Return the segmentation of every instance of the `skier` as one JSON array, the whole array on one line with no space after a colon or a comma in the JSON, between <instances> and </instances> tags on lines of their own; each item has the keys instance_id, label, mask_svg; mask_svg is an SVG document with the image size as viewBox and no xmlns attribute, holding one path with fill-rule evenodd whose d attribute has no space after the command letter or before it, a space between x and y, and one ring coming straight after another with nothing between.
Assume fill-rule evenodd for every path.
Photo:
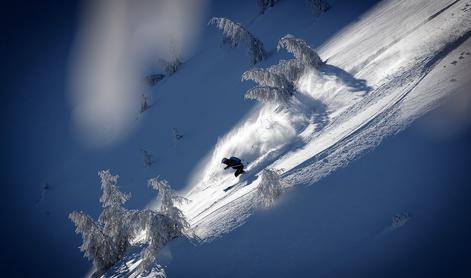
<instances>
[{"instance_id":1,"label":"skier","mask_svg":"<svg viewBox=\"0 0 471 278\"><path fill-rule=\"evenodd\" d=\"M236 172L234 173L235 177L239 176L241 174L245 173L244 169L243 171L244 166L239 158L235 157L230 157L229 159L225 158L222 159L222 163L226 165L227 166L223 169L225 170L231 167L231 168L236 169Z\"/></svg>"}]
</instances>

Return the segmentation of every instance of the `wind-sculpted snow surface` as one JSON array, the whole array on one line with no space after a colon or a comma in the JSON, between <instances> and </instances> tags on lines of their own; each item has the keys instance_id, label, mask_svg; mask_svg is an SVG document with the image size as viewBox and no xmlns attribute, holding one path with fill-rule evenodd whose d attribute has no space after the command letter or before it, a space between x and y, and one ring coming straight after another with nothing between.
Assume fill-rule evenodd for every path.
<instances>
[{"instance_id":1,"label":"wind-sculpted snow surface","mask_svg":"<svg viewBox=\"0 0 471 278\"><path fill-rule=\"evenodd\" d=\"M253 212L262 170L268 167L280 170L283 182L290 186L301 184L311 184L379 144L383 137L401 131L412 121L435 106L441 99L453 91L453 84L437 87L441 79L430 76L448 76L461 73L452 69L445 72L438 64L450 53L468 40L471 28L470 15L460 2L424 1L400 1L381 4L355 24L349 27L319 49L320 56L325 58L327 63L301 76L296 83L298 96L292 99L288 109L269 104L260 105L218 142L215 148L201 164L192 180L186 196L191 202L181 208L187 217L196 238L203 241L210 240L243 224L245 219ZM240 157L248 164L248 173L237 179L230 173L224 172L220 164L221 158L233 155ZM233 185L233 189L225 193L223 189Z\"/></svg>"}]
</instances>

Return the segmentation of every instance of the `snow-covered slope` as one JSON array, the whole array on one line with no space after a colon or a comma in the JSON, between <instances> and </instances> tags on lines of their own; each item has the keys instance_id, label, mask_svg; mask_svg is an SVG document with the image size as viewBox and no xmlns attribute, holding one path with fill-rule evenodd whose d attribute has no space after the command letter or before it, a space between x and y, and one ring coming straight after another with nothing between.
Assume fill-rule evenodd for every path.
<instances>
[{"instance_id":1,"label":"snow-covered slope","mask_svg":"<svg viewBox=\"0 0 471 278\"><path fill-rule=\"evenodd\" d=\"M268 167L282 170L285 182L290 186L313 183L337 168L346 164L364 151L377 145L384 136L400 131L412 121L435 106L442 98L469 82L466 71L471 59L466 57L471 29L471 23L466 3L435 1L386 1L362 17L360 21L346 29L319 48L320 56L328 62L318 73L313 72L300 78L298 87L303 96L303 105L295 103L288 111L279 111L268 105L257 107L231 131L218 142L189 184L190 189L186 195L191 203L182 207L190 222L196 237L201 240L211 239L231 230L243 223L257 203L256 189L259 181L257 177L262 169ZM220 158L234 155L247 159L249 163L247 175L239 180L233 178L232 173L224 173L220 166ZM311 98L319 100L326 106L321 112L318 106L305 105ZM450 57L462 54L463 58L457 65L450 64ZM240 184L226 194L223 189L236 183ZM323 122L316 120L319 113L324 113ZM464 82L449 82L453 78Z\"/></svg>"},{"instance_id":2,"label":"snow-covered slope","mask_svg":"<svg viewBox=\"0 0 471 278\"><path fill-rule=\"evenodd\" d=\"M144 116L143 126L154 125L166 130L176 127L184 131L184 140L171 146L172 150L162 145L149 147L163 163L158 165L158 173L172 182L185 183L185 178L180 172L193 172L182 194L191 201L180 206L191 226L188 236L198 242L210 241L242 225L258 205L257 188L261 171L266 168L273 168L280 171L286 186L310 185L359 156L363 152L377 146L385 136L401 131L417 118L436 106L444 97L470 86L470 79L466 73L471 61L469 54L471 25L469 4L465 1L383 1L352 24L318 47L319 54L326 63L318 73L314 70L301 77L297 83L299 94L288 109L282 110L270 104L252 106L243 100L243 94L250 84L240 83L240 76L248 67L242 49L228 50L214 48L220 38L216 32L208 32L201 52L189 59L181 71L156 86L153 106ZM277 40L286 33L293 33L312 44L317 40L309 38L310 33L305 23L309 15L299 16L288 24L269 25L281 17L285 19L299 13L302 8L283 0L265 15L254 19L247 16L235 19L242 22L250 22L249 27L269 47L274 48ZM222 169L220 162L222 157L239 156L248 163L248 173L236 179L231 173ZM219 77L210 84L203 82L192 83L192 90L201 94L188 94L188 79L201 81L212 76ZM279 52L263 62L262 67L274 64L286 54ZM117 268L105 277L127 276L129 269ZM215 137L225 133L217 142L204 142L211 136ZM281 30L263 33L264 29L279 25ZM197 115L197 125L188 120L189 115ZM215 103L209 108L194 103ZM295 11L282 16L283 8ZM223 189L234 185L233 189L226 193ZM172 114L173 121L167 121L168 113ZM157 140L161 141L163 135L157 134Z\"/></svg>"}]
</instances>

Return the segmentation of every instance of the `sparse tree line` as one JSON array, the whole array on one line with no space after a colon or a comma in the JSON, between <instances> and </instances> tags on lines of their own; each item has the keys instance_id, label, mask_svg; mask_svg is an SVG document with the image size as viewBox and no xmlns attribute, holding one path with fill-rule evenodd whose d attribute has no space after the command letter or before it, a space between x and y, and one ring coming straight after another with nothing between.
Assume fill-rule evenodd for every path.
<instances>
[{"instance_id":1,"label":"sparse tree line","mask_svg":"<svg viewBox=\"0 0 471 278\"><path fill-rule=\"evenodd\" d=\"M138 245L144 247L140 255L141 261L138 267L137 273L146 273L155 266L157 252L170 241L180 236L185 236L190 227L183 213L175 204L179 203L188 202L188 200L176 194L167 181L155 178L148 180L148 185L158 191L158 196L160 200L160 205L159 209L130 210L122 206L131 196L120 191L117 185L119 175L112 175L108 169L98 172L101 182L102 195L99 200L102 206L102 211L97 221L82 211L74 211L68 215L76 227L76 233L81 234L83 242L80 248L86 258L92 262L94 268L92 277L100 277L117 262L123 258L131 247ZM264 169L260 177L261 181L257 191L257 201L261 206L270 207L281 195L286 187L282 181L278 171L271 169Z\"/></svg>"},{"instance_id":2,"label":"sparse tree line","mask_svg":"<svg viewBox=\"0 0 471 278\"><path fill-rule=\"evenodd\" d=\"M295 93L295 82L305 73L307 69L319 69L324 63L314 49L308 45L305 41L290 34L287 34L278 41L277 48L278 51L284 49L293 55L294 59L284 60L280 60L278 63L267 68L254 68L247 71L242 74L242 81L250 80L256 83L256 86L248 90L245 94L245 98L255 100L264 103L275 103L281 105L287 105L291 98ZM214 25L223 32L223 44L233 48L243 45L248 48L248 56L250 65L254 66L267 58L267 53L261 40L257 38L241 24L226 18L213 17L207 25ZM320 0L310 0L305 2L319 15L331 8L330 5L324 1ZM280 1L274 0L257 0L261 15L269 8L270 8Z\"/></svg>"},{"instance_id":3,"label":"sparse tree line","mask_svg":"<svg viewBox=\"0 0 471 278\"><path fill-rule=\"evenodd\" d=\"M244 45L248 48L249 63L252 65L256 65L267 57L267 53L261 41L257 38L241 24L226 18L218 17L213 17L208 23L208 25L214 25L223 32L223 44L230 46L232 48ZM171 43L170 47L171 57L167 60L161 58L157 60L158 64L164 73L150 74L144 78L146 82L150 87L154 86L167 76L171 76L179 70L183 64L182 58L176 49L174 43ZM306 0L305 2L315 16L319 16L327 11L332 7L325 0ZM260 14L264 14L269 9L273 7L281 1L277 0L257 0L257 6Z\"/></svg>"},{"instance_id":4,"label":"sparse tree line","mask_svg":"<svg viewBox=\"0 0 471 278\"><path fill-rule=\"evenodd\" d=\"M319 69L324 63L315 50L308 45L305 41L290 34L287 34L279 40L277 47L277 51L284 49L293 55L294 59L285 60L281 60L276 64L264 69L262 68L254 68L243 73L241 81L250 80L254 81L258 85L248 90L245 94L245 98L256 100L263 103L274 103L286 105L294 94L295 90L295 83L300 76L308 69ZM231 47L236 47L240 45L244 45L248 46L248 55L251 66L259 63L267 57L267 52L264 48L262 42L240 24L225 18L214 17L209 21L208 25L214 25L223 32L223 43Z\"/></svg>"}]
</instances>

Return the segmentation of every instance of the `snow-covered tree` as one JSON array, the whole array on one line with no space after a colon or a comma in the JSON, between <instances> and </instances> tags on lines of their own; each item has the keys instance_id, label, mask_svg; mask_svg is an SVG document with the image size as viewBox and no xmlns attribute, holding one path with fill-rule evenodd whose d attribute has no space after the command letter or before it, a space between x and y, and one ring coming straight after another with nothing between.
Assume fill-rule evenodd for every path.
<instances>
[{"instance_id":1,"label":"snow-covered tree","mask_svg":"<svg viewBox=\"0 0 471 278\"><path fill-rule=\"evenodd\" d=\"M284 189L284 186L279 173L275 170L271 169L264 169L261 175L261 180L257 188L258 200L260 204L266 207L272 206L276 200L280 197Z\"/></svg>"},{"instance_id":2,"label":"snow-covered tree","mask_svg":"<svg viewBox=\"0 0 471 278\"><path fill-rule=\"evenodd\" d=\"M170 58L168 59L161 59L163 58L158 59L158 63L162 69L166 72L167 76L171 76L172 75L179 70L183 63L179 53L179 51L177 51L176 42L172 39L170 39Z\"/></svg>"},{"instance_id":3,"label":"snow-covered tree","mask_svg":"<svg viewBox=\"0 0 471 278\"><path fill-rule=\"evenodd\" d=\"M278 51L282 48L286 49L286 50L294 55L296 59L300 61L303 65L308 66L315 68L318 68L325 63L320 59L320 58L316 51L309 46L304 40L297 38L290 34L287 34L279 40L277 47Z\"/></svg>"},{"instance_id":4,"label":"snow-covered tree","mask_svg":"<svg viewBox=\"0 0 471 278\"><path fill-rule=\"evenodd\" d=\"M183 63L182 62L178 56L174 56L171 60L159 59L158 62L160 66L166 73L169 76L173 75L176 71L177 72Z\"/></svg>"},{"instance_id":5,"label":"snow-covered tree","mask_svg":"<svg viewBox=\"0 0 471 278\"><path fill-rule=\"evenodd\" d=\"M248 36L250 40L251 35L241 24L234 22L228 19L224 18L213 17L208 23L208 25L215 25L218 29L222 30L224 36L223 39L223 43L228 45L233 48L238 46L246 41L247 41Z\"/></svg>"},{"instance_id":6,"label":"snow-covered tree","mask_svg":"<svg viewBox=\"0 0 471 278\"><path fill-rule=\"evenodd\" d=\"M223 43L228 45L233 48L238 46L241 44L245 44L248 48L248 53L250 64L254 65L266 58L266 52L262 42L240 24L232 21L226 18L213 17L208 23L208 25L215 25L218 29L222 30L224 36Z\"/></svg>"},{"instance_id":7,"label":"snow-covered tree","mask_svg":"<svg viewBox=\"0 0 471 278\"><path fill-rule=\"evenodd\" d=\"M142 151L144 156L143 158L144 162L144 166L147 167L151 167L154 162L154 160L152 154L150 154L147 150L143 149L140 150Z\"/></svg>"},{"instance_id":8,"label":"snow-covered tree","mask_svg":"<svg viewBox=\"0 0 471 278\"><path fill-rule=\"evenodd\" d=\"M122 205L129 199L130 195L122 193L116 186L117 180L120 177L111 175L110 170L100 171L99 175L101 179L101 186L103 193L100 199L103 209L98 221L102 226L102 232L109 237L118 255L118 260L122 257L130 245L129 240L130 236L129 231L129 216L134 212L126 210Z\"/></svg>"},{"instance_id":9,"label":"snow-covered tree","mask_svg":"<svg viewBox=\"0 0 471 278\"><path fill-rule=\"evenodd\" d=\"M172 128L172 132L174 139L179 140L180 140L184 137L183 136L176 128Z\"/></svg>"},{"instance_id":10,"label":"snow-covered tree","mask_svg":"<svg viewBox=\"0 0 471 278\"><path fill-rule=\"evenodd\" d=\"M144 232L144 241L143 243L147 245L140 254L142 260L139 266L139 272L144 273L155 266L156 256L159 250L172 240L182 235L179 223L178 223L166 215L164 215L159 212L154 211L150 209L145 209L147 210L139 211L135 214L134 214L131 222L134 233L136 234Z\"/></svg>"},{"instance_id":11,"label":"snow-covered tree","mask_svg":"<svg viewBox=\"0 0 471 278\"><path fill-rule=\"evenodd\" d=\"M312 12L315 16L319 16L324 13L328 11L331 7L331 5L325 1L323 0L306 0L306 3L311 10Z\"/></svg>"},{"instance_id":12,"label":"snow-covered tree","mask_svg":"<svg viewBox=\"0 0 471 278\"><path fill-rule=\"evenodd\" d=\"M266 69L252 69L243 73L242 80L251 80L257 83L259 86L250 89L245 93L245 98L250 99L254 99L264 103L271 102L281 104L287 104L290 98L295 92L295 83L308 68L319 68L323 63L318 54L304 41L288 34L280 39L277 47L279 51L282 47L294 55L295 59L285 60L280 60L278 64L270 66Z\"/></svg>"},{"instance_id":13,"label":"snow-covered tree","mask_svg":"<svg viewBox=\"0 0 471 278\"><path fill-rule=\"evenodd\" d=\"M277 0L257 0L257 4L259 11L260 14L264 14L267 9L272 7L279 1Z\"/></svg>"},{"instance_id":14,"label":"snow-covered tree","mask_svg":"<svg viewBox=\"0 0 471 278\"><path fill-rule=\"evenodd\" d=\"M102 194L100 201L102 204L103 210L97 222L93 221L90 217L82 212L73 212L68 216L76 224L76 232L82 234L83 239L83 243L80 248L84 255L92 261L96 270L95 274L100 275L105 270L110 267L123 256L129 245L128 219L132 212L129 211L122 207L129 197L129 196L119 191L116 185L118 176L113 176L108 170L98 172L101 179Z\"/></svg>"},{"instance_id":15,"label":"snow-covered tree","mask_svg":"<svg viewBox=\"0 0 471 278\"><path fill-rule=\"evenodd\" d=\"M112 176L109 170L101 170L98 174L101 179L101 183L102 195L100 198L100 202L102 203L102 207L107 208L105 207L120 206L128 200L130 196L121 192L117 187L116 184L119 177L118 175Z\"/></svg>"},{"instance_id":16,"label":"snow-covered tree","mask_svg":"<svg viewBox=\"0 0 471 278\"><path fill-rule=\"evenodd\" d=\"M80 248L86 257L92 261L95 269L94 277L98 277L122 258L138 236L145 232L145 238L139 242L147 245L141 255L142 261L140 268L142 272L154 266L155 256L160 249L171 240L183 234L188 225L182 212L175 206L175 202L180 202L184 199L179 197L171 188L166 181L150 180L149 184L158 190L162 200L162 204L159 210L146 209L141 211L137 210L129 210L121 206L128 200L129 195L122 193L116 185L119 176L114 176L108 170L98 172L101 180L102 195L100 199L103 209L97 222L83 212L73 212L68 216L76 224L76 232L82 234L83 242Z\"/></svg>"},{"instance_id":17,"label":"snow-covered tree","mask_svg":"<svg viewBox=\"0 0 471 278\"><path fill-rule=\"evenodd\" d=\"M287 60L280 60L277 64L270 66L267 70L284 78L293 84L298 80L301 75L305 73L308 68L313 68L318 69L324 63L314 49L311 48L304 40L297 38L289 34L280 39L277 46L278 51L283 48L292 54L296 58Z\"/></svg>"},{"instance_id":18,"label":"snow-covered tree","mask_svg":"<svg viewBox=\"0 0 471 278\"><path fill-rule=\"evenodd\" d=\"M68 216L76 226L76 233L80 233L82 236L83 242L80 248L86 258L92 261L95 271L95 276L97 277L102 274L105 270L113 265L120 257L116 249L112 243L109 237L102 232L102 227L96 222L83 212L74 211Z\"/></svg>"},{"instance_id":19,"label":"snow-covered tree","mask_svg":"<svg viewBox=\"0 0 471 278\"><path fill-rule=\"evenodd\" d=\"M144 272L153 266L156 259L155 257L158 251L170 241L175 238L184 234L184 231L189 228L189 225L180 209L175 206L176 203L180 203L186 201L186 199L177 195L171 188L167 181L154 178L148 181L149 186L157 190L161 201L161 205L158 212L151 210L146 210L138 212L133 223L134 229L137 231L145 231L146 236L147 248L142 251L141 256L142 260L139 271Z\"/></svg>"},{"instance_id":20,"label":"snow-covered tree","mask_svg":"<svg viewBox=\"0 0 471 278\"><path fill-rule=\"evenodd\" d=\"M165 76L164 74L151 74L145 77L145 79L146 83L151 87L155 86L156 84L162 80Z\"/></svg>"},{"instance_id":21,"label":"snow-covered tree","mask_svg":"<svg viewBox=\"0 0 471 278\"><path fill-rule=\"evenodd\" d=\"M405 212L398 213L393 216L392 218L391 229L397 229L401 227L407 223L411 218L411 217L410 213L409 213L405 211Z\"/></svg>"},{"instance_id":22,"label":"snow-covered tree","mask_svg":"<svg viewBox=\"0 0 471 278\"><path fill-rule=\"evenodd\" d=\"M161 200L161 205L159 211L162 214L167 216L171 219L173 219L178 226L178 229L182 231L188 227L188 224L183 214L179 208L174 205L177 203L182 203L188 201L185 198L178 196L174 190L170 186L166 180L161 180L154 178L148 181L149 186L150 186L159 192L159 196Z\"/></svg>"},{"instance_id":23,"label":"snow-covered tree","mask_svg":"<svg viewBox=\"0 0 471 278\"><path fill-rule=\"evenodd\" d=\"M144 113L146 111L150 108L150 106L147 100L147 97L144 95L142 95L141 100L141 104L140 113Z\"/></svg>"},{"instance_id":24,"label":"snow-covered tree","mask_svg":"<svg viewBox=\"0 0 471 278\"><path fill-rule=\"evenodd\" d=\"M304 67L298 63L292 63L282 60L280 64L272 66L266 69L260 69L256 68L247 71L242 74L242 81L247 80L251 80L260 85L248 90L245 94L245 99L253 99L265 103L272 102L270 103L287 104L290 98L294 95L295 89L294 82L303 71ZM292 65L299 65L299 69Z\"/></svg>"}]
</instances>

